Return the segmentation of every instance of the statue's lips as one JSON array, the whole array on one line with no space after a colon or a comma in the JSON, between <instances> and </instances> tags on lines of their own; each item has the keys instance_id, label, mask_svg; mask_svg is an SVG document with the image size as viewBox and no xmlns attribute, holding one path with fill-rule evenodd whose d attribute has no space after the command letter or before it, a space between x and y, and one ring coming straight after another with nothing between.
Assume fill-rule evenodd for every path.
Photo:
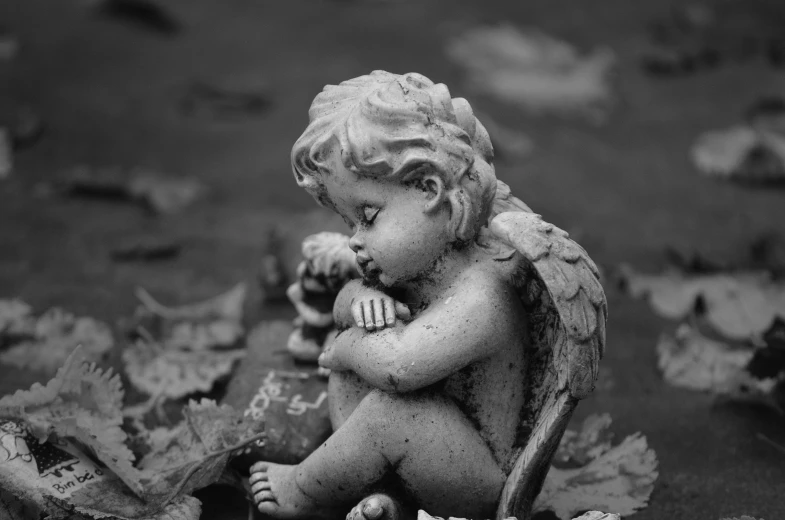
<instances>
[{"instance_id":1,"label":"statue's lips","mask_svg":"<svg viewBox=\"0 0 785 520\"><path fill-rule=\"evenodd\" d=\"M369 274L379 272L379 270L373 260L367 257L361 257L358 255L357 259L356 257L357 264L363 276L367 276Z\"/></svg>"}]
</instances>

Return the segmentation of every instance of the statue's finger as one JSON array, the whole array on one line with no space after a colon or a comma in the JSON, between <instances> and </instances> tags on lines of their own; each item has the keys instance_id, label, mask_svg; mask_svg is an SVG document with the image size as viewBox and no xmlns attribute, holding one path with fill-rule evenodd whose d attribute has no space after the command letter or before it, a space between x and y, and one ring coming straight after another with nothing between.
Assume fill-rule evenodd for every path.
<instances>
[{"instance_id":1,"label":"statue's finger","mask_svg":"<svg viewBox=\"0 0 785 520\"><path fill-rule=\"evenodd\" d=\"M374 329L373 308L370 302L362 302L363 316L366 329L370 331Z\"/></svg>"},{"instance_id":2,"label":"statue's finger","mask_svg":"<svg viewBox=\"0 0 785 520\"><path fill-rule=\"evenodd\" d=\"M363 317L362 302L356 300L352 305L352 314L356 324L359 327L365 327L365 322Z\"/></svg>"},{"instance_id":3,"label":"statue's finger","mask_svg":"<svg viewBox=\"0 0 785 520\"><path fill-rule=\"evenodd\" d=\"M271 485L269 481L259 481L252 485L251 489L254 494L267 489L267 490L271 489Z\"/></svg>"},{"instance_id":4,"label":"statue's finger","mask_svg":"<svg viewBox=\"0 0 785 520\"><path fill-rule=\"evenodd\" d=\"M277 502L273 494L270 490L266 490L258 493L254 495L254 499L256 503L271 501L272 502Z\"/></svg>"},{"instance_id":5,"label":"statue's finger","mask_svg":"<svg viewBox=\"0 0 785 520\"><path fill-rule=\"evenodd\" d=\"M411 317L411 312L407 305L396 301L395 306L396 312L399 317L404 320L409 320Z\"/></svg>"},{"instance_id":6,"label":"statue's finger","mask_svg":"<svg viewBox=\"0 0 785 520\"><path fill-rule=\"evenodd\" d=\"M254 483L262 481L266 481L268 480L268 476L266 472L254 472L256 473L252 473L249 479L249 483L253 485Z\"/></svg>"},{"instance_id":7,"label":"statue's finger","mask_svg":"<svg viewBox=\"0 0 785 520\"><path fill-rule=\"evenodd\" d=\"M394 301L388 297L383 300L384 311L384 315L387 325L390 326L394 325L396 320L396 314L395 310Z\"/></svg>"},{"instance_id":8,"label":"statue's finger","mask_svg":"<svg viewBox=\"0 0 785 520\"><path fill-rule=\"evenodd\" d=\"M251 474L256 473L264 471L267 469L267 463L263 461L260 461L250 466L249 471Z\"/></svg>"},{"instance_id":9,"label":"statue's finger","mask_svg":"<svg viewBox=\"0 0 785 520\"><path fill-rule=\"evenodd\" d=\"M374 321L376 328L380 329L384 327L385 323L384 314L384 308L383 304L382 299L378 298L372 299L374 314Z\"/></svg>"}]
</instances>

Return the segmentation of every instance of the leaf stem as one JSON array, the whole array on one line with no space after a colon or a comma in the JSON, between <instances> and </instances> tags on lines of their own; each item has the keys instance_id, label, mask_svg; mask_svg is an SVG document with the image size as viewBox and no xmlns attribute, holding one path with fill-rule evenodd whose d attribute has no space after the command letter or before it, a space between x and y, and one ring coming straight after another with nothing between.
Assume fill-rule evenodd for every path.
<instances>
[{"instance_id":1,"label":"leaf stem","mask_svg":"<svg viewBox=\"0 0 785 520\"><path fill-rule=\"evenodd\" d=\"M194 462L176 488L164 502L161 506L161 509L163 509L172 502L183 489L190 478L195 474L202 462L210 458L216 457L240 449L253 442L260 440L267 435L263 432L262 432L233 446L211 453L200 460Z\"/></svg>"},{"instance_id":2,"label":"leaf stem","mask_svg":"<svg viewBox=\"0 0 785 520\"><path fill-rule=\"evenodd\" d=\"M770 439L762 433L757 433L757 438L762 441L768 444L774 448L782 454L785 455L785 447L774 441Z\"/></svg>"}]
</instances>

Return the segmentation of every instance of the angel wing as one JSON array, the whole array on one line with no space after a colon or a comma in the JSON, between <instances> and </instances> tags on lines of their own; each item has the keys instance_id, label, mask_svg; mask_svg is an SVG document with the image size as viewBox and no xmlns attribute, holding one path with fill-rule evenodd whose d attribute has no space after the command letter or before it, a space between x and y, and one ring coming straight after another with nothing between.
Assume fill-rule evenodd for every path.
<instances>
[{"instance_id":1,"label":"angel wing","mask_svg":"<svg viewBox=\"0 0 785 520\"><path fill-rule=\"evenodd\" d=\"M516 285L524 305L529 314L534 357L527 379L530 385L527 389L530 400L523 421L527 434L521 439L523 448L516 460L502 493L496 516L498 520L513 517L523 520L530 519L532 505L541 488L552 458L577 403L592 391L598 374L598 363L604 352L607 304L597 268L583 248L570 239L566 232L544 221L536 214L520 210L500 213L490 222L490 232L496 240L519 253L520 264Z\"/></svg>"}]
</instances>

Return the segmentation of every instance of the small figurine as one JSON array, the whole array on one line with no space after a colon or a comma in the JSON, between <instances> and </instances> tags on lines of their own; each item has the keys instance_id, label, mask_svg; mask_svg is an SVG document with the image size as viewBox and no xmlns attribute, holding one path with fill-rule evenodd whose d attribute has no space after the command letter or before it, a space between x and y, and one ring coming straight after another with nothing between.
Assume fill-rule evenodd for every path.
<instances>
[{"instance_id":1,"label":"small figurine","mask_svg":"<svg viewBox=\"0 0 785 520\"><path fill-rule=\"evenodd\" d=\"M447 87L415 73L399 75L378 71L324 89L310 106L310 124L292 150L295 180L321 204L339 213L354 232L349 241L362 277L346 283L335 300L334 317L339 333L319 357L320 365L331 370L327 392L334 434L300 464L288 466L262 461L252 465L250 482L258 510L274 518L346 517L351 519L410 518L419 508L442 517L530 519L532 503L539 491L553 455L577 402L592 392L605 342L606 301L596 267L583 249L559 229L543 221L495 178L492 147L487 133L464 98L451 98Z\"/></svg>"},{"instance_id":2,"label":"small figurine","mask_svg":"<svg viewBox=\"0 0 785 520\"><path fill-rule=\"evenodd\" d=\"M289 337L287 348L294 358L300 361L315 363L322 352L324 345L335 337L336 332L333 315L333 307L338 293L347 282L359 276L352 251L349 247L349 238L343 234L331 232L323 232L306 237L302 246L302 252L304 259L297 267L297 281L287 288L287 295L299 314L294 323L295 329Z\"/></svg>"}]
</instances>

